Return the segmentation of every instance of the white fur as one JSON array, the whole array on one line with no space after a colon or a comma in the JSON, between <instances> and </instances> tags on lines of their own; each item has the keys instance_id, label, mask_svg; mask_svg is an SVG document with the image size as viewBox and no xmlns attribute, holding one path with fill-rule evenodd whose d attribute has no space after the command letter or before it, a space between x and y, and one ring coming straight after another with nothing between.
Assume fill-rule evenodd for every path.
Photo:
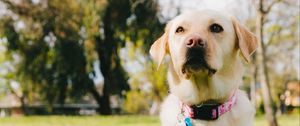
<instances>
[{"instance_id":1,"label":"white fur","mask_svg":"<svg viewBox=\"0 0 300 126\"><path fill-rule=\"evenodd\" d=\"M166 33L152 45L150 52L152 56L156 58L159 63L165 54L169 54L171 59L170 61L168 73L168 82L171 94L165 99L161 107L160 119L163 126L175 126L178 121L177 117L181 110L180 106L180 102L190 105L198 104L212 99L222 103L226 102L233 93L237 93L237 101L233 108L214 121L196 120L192 120L193 126L252 126L254 117L255 111L246 94L238 89L239 86L242 82L243 65L240 58L239 48L244 51L243 55L250 55L256 44L255 37L254 35L254 39L242 38L244 35L253 37L250 33L238 24L234 24L233 20L227 15L217 11L206 10L186 13L178 16L169 23L166 29ZM208 76L207 71L193 72L185 74L181 72L185 58L186 48L185 43L190 36L194 36L196 35L201 36L204 41L208 43L206 61L210 67L215 69L218 71L212 76ZM213 33L208 29L212 23L219 23L225 30L221 33ZM183 26L187 30L182 33L178 34L174 32L178 26ZM240 30L244 30L243 34L235 32L237 26ZM247 48L248 44L252 47ZM237 46L239 45L244 47L242 48Z\"/></svg>"}]
</instances>

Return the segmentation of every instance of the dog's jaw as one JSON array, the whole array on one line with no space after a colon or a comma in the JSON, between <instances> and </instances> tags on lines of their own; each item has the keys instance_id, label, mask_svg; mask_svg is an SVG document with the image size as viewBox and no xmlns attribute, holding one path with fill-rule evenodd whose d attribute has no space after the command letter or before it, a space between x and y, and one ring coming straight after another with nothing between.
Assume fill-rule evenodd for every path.
<instances>
[{"instance_id":1,"label":"dog's jaw","mask_svg":"<svg viewBox=\"0 0 300 126\"><path fill-rule=\"evenodd\" d=\"M183 66L181 71L182 75L185 79L189 79L193 76L195 76L197 78L198 76L203 77L211 77L216 74L217 70L216 69L208 68L210 67L204 68L206 67L201 68L185 67Z\"/></svg>"},{"instance_id":2,"label":"dog's jaw","mask_svg":"<svg viewBox=\"0 0 300 126\"><path fill-rule=\"evenodd\" d=\"M180 99L187 104L198 104L208 100L211 99L222 102L222 101L226 101L230 95L232 91L238 89L238 85L241 83L242 79L240 75L236 76L237 75L233 72L240 71L242 69L242 65L239 60L236 60L235 62L230 65L235 65L236 70L229 70L232 71L231 73L226 71L228 70L221 69L214 74L213 76L209 76L208 73L209 72L207 69L191 74L183 74L180 72L175 72L174 66L170 63L168 75L168 79L170 87L171 93L178 97ZM230 68L227 65L226 68Z\"/></svg>"}]
</instances>

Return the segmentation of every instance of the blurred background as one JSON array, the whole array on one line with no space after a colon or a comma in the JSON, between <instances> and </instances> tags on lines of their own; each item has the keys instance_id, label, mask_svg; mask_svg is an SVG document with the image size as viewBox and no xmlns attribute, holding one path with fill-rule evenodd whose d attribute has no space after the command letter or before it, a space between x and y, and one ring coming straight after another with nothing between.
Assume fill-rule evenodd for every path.
<instances>
[{"instance_id":1,"label":"blurred background","mask_svg":"<svg viewBox=\"0 0 300 126\"><path fill-rule=\"evenodd\" d=\"M166 65L157 70L148 53L150 46L163 32L164 26L170 19L183 12L193 10L209 9L225 11L235 16L253 32L257 35L260 45L250 64L245 64L247 67L241 88L246 91L257 110L256 126L266 125L275 126L279 125L290 126L299 125L300 90L300 77L299 18L299 0L165 0L0 0L0 118L0 124L10 126L14 125L21 126L34 125L39 122L38 126L99 125L103 124L110 125L124 125L141 126L160 125L158 119L159 107L164 98L168 93L168 88L166 80ZM110 123L111 119L115 120L115 123ZM95 122L90 125L86 122Z\"/></svg>"}]
</instances>

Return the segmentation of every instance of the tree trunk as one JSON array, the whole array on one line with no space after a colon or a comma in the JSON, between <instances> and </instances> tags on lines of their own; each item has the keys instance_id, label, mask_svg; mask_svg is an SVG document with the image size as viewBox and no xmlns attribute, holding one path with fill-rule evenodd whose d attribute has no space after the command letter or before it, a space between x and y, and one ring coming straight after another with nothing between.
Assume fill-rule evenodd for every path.
<instances>
[{"instance_id":1,"label":"tree trunk","mask_svg":"<svg viewBox=\"0 0 300 126\"><path fill-rule=\"evenodd\" d=\"M24 115L29 115L28 107L27 106L25 102L25 98L23 93L23 96L20 97L21 106L22 112L23 110Z\"/></svg>"},{"instance_id":2,"label":"tree trunk","mask_svg":"<svg viewBox=\"0 0 300 126\"><path fill-rule=\"evenodd\" d=\"M259 46L256 52L256 61L258 68L257 74L258 74L260 85L261 83L263 98L264 104L264 108L266 113L266 117L269 124L269 126L278 126L274 111L273 112L272 105L273 101L271 96L270 87L267 68L266 64L265 47L263 40L264 36L263 35L263 30L264 20L265 14L261 12L258 12L256 22L256 29L257 39L259 43Z\"/></svg>"},{"instance_id":3,"label":"tree trunk","mask_svg":"<svg viewBox=\"0 0 300 126\"><path fill-rule=\"evenodd\" d=\"M21 108L23 112L24 115L28 115L28 110L27 106L25 102L25 96L27 96L28 92L23 90L22 93L22 95L18 94L11 86L10 89L10 90L12 93L14 95L18 98L21 104Z\"/></svg>"},{"instance_id":4,"label":"tree trunk","mask_svg":"<svg viewBox=\"0 0 300 126\"><path fill-rule=\"evenodd\" d=\"M95 86L94 84L93 87L91 87L89 91L92 95L96 101L99 106L100 107L96 110L101 114L106 115L112 114L110 113L110 109L109 102L105 101L107 100L109 101L108 97L107 96L105 100L105 97L100 95Z\"/></svg>"},{"instance_id":5,"label":"tree trunk","mask_svg":"<svg viewBox=\"0 0 300 126\"><path fill-rule=\"evenodd\" d=\"M67 83L66 75L63 75L63 77L62 75L60 79L59 77L59 83L61 86L59 93L58 102L60 105L64 105L65 104L66 94L68 84Z\"/></svg>"},{"instance_id":6,"label":"tree trunk","mask_svg":"<svg viewBox=\"0 0 300 126\"><path fill-rule=\"evenodd\" d=\"M257 80L257 65L253 66L255 67L252 67L253 70L251 71L252 73L250 85L250 96L251 102L255 107L256 109L256 85L258 81ZM254 64L256 62L255 57L254 55L254 62L253 60Z\"/></svg>"},{"instance_id":7,"label":"tree trunk","mask_svg":"<svg viewBox=\"0 0 300 126\"><path fill-rule=\"evenodd\" d=\"M104 81L103 93L102 97L101 95L100 104L101 109L100 107L100 113L104 115L108 115L112 114L111 108L110 105L110 95L108 87L109 82L107 81L111 81L106 78L103 78L107 80Z\"/></svg>"},{"instance_id":8,"label":"tree trunk","mask_svg":"<svg viewBox=\"0 0 300 126\"><path fill-rule=\"evenodd\" d=\"M123 11L130 9L129 5L129 1L125 1L109 0L103 16L103 23L102 27L104 31L102 38L96 36L97 46L97 52L99 57L100 63L100 69L102 74L104 78L104 83L103 92L100 101L100 113L106 115L111 114L110 100L109 98L111 94L120 94L121 91L128 89L128 86L126 77L126 73L121 65L120 56L119 58L118 50L122 42L119 38L115 37L115 33L125 27L127 23L123 24L117 24L122 22L126 22L126 19L131 15ZM116 9L116 8L125 7L122 9Z\"/></svg>"}]
</instances>

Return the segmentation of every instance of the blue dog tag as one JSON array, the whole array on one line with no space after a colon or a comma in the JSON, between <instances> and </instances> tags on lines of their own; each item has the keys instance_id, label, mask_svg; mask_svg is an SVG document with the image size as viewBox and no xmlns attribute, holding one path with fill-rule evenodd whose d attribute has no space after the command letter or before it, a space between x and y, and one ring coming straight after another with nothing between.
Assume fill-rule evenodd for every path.
<instances>
[{"instance_id":1,"label":"blue dog tag","mask_svg":"<svg viewBox=\"0 0 300 126\"><path fill-rule=\"evenodd\" d=\"M186 126L192 126L192 123L190 118L189 117L185 118L185 120Z\"/></svg>"}]
</instances>

